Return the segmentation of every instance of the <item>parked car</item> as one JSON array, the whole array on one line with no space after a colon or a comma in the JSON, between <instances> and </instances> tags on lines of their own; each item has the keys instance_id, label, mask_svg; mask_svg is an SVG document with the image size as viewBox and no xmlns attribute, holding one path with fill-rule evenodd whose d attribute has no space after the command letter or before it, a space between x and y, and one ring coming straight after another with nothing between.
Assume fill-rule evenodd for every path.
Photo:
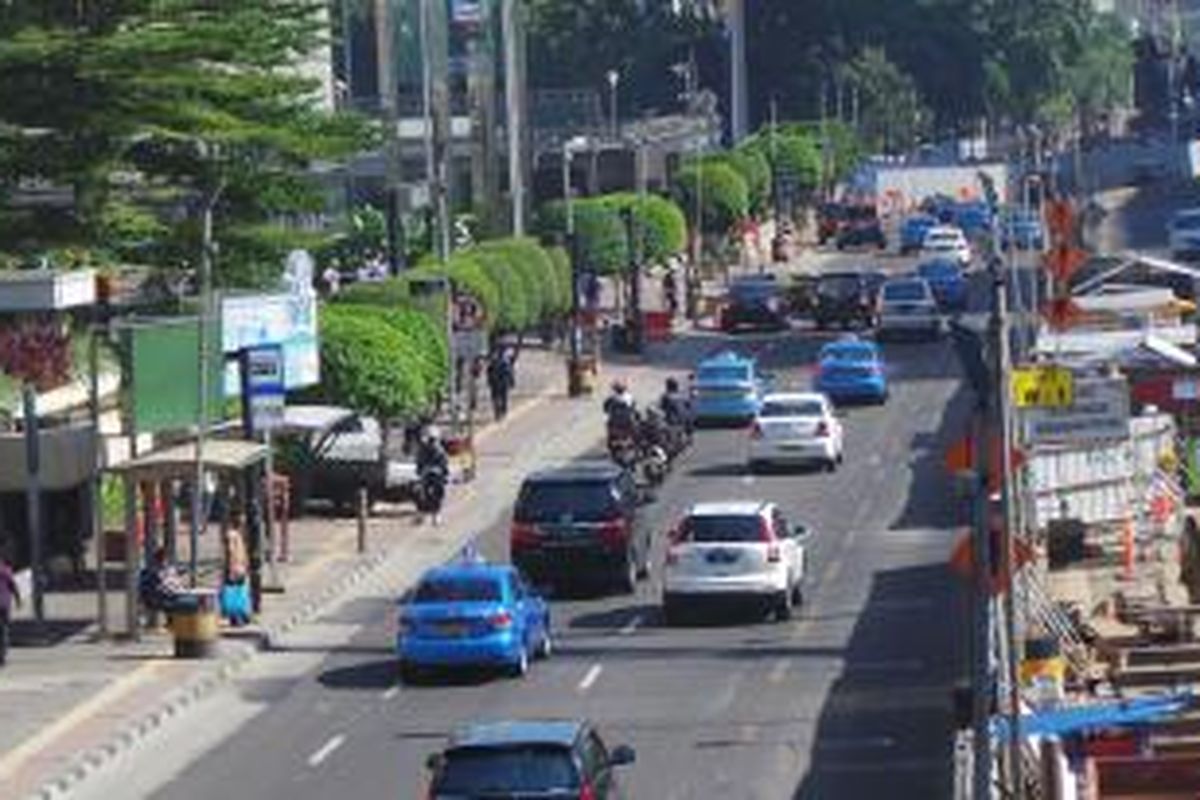
<instances>
[{"instance_id":1,"label":"parked car","mask_svg":"<svg viewBox=\"0 0 1200 800\"><path fill-rule=\"evenodd\" d=\"M663 615L668 624L679 622L687 615L699 611L705 601L750 601L771 612L778 621L790 619L794 609L803 600L803 587L807 571L806 544L810 535L805 527L789 523L775 503L752 500L746 501L701 503L692 506L673 530L665 561L663 584Z\"/></svg>"},{"instance_id":2,"label":"parked car","mask_svg":"<svg viewBox=\"0 0 1200 800\"><path fill-rule=\"evenodd\" d=\"M783 300L783 290L773 276L767 276L740 279L732 282L729 289L728 301L722 313L721 322L723 330L732 333L744 328L755 330L786 330L789 326L786 304Z\"/></svg>"},{"instance_id":3,"label":"parked car","mask_svg":"<svg viewBox=\"0 0 1200 800\"><path fill-rule=\"evenodd\" d=\"M626 592L634 591L638 579L649 574L652 531L640 512L645 498L629 472L609 462L585 462L533 473L524 480L515 505L510 531L510 552L513 563L534 582L562 586L583 580L609 583Z\"/></svg>"},{"instance_id":4,"label":"parked car","mask_svg":"<svg viewBox=\"0 0 1200 800\"><path fill-rule=\"evenodd\" d=\"M1014 248L1021 250L1043 250L1045 240L1043 228L1040 218L1035 214L1022 211L1014 211L1002 221L1000 235L1002 249L1008 250Z\"/></svg>"},{"instance_id":5,"label":"parked car","mask_svg":"<svg viewBox=\"0 0 1200 800\"><path fill-rule=\"evenodd\" d=\"M273 433L277 452L276 467L291 480L292 507L300 510L311 500L324 500L332 503L340 513L350 513L355 505L359 487L367 488L369 504L377 501L402 502L414 499L418 482L415 464L411 459L393 457L384 451L384 439L379 421L342 407L313 405L288 405L285 410L283 424Z\"/></svg>"},{"instance_id":6,"label":"parked car","mask_svg":"<svg viewBox=\"0 0 1200 800\"><path fill-rule=\"evenodd\" d=\"M964 268L970 267L972 257L972 253L970 245L961 229L954 226L937 226L929 230L922 245L922 252L931 257L940 257L953 259Z\"/></svg>"},{"instance_id":7,"label":"parked car","mask_svg":"<svg viewBox=\"0 0 1200 800\"><path fill-rule=\"evenodd\" d=\"M921 278L898 278L886 282L880 292L878 315L879 319L877 333L879 339L917 335L933 338L940 337L943 327L943 321L933 292L928 282Z\"/></svg>"},{"instance_id":8,"label":"parked car","mask_svg":"<svg viewBox=\"0 0 1200 800\"><path fill-rule=\"evenodd\" d=\"M517 677L525 675L533 657L548 658L552 650L551 616L548 605L525 581L513 566L477 563L464 563L438 567L425 572L399 613L396 651L403 680L412 680L428 669L441 667L496 666Z\"/></svg>"},{"instance_id":9,"label":"parked car","mask_svg":"<svg viewBox=\"0 0 1200 800\"><path fill-rule=\"evenodd\" d=\"M968 237L972 237L987 234L990 230L992 222L992 210L987 203L979 201L957 203L954 209L954 223Z\"/></svg>"},{"instance_id":10,"label":"parked car","mask_svg":"<svg viewBox=\"0 0 1200 800\"><path fill-rule=\"evenodd\" d=\"M899 247L901 254L907 254L919 251L923 245L926 233L938 224L938 220L932 215L922 213L906 218L901 226L899 235L900 241Z\"/></svg>"},{"instance_id":11,"label":"parked car","mask_svg":"<svg viewBox=\"0 0 1200 800\"><path fill-rule=\"evenodd\" d=\"M758 412L766 378L759 373L755 359L741 356L731 351L724 351L699 363L694 374L692 386L694 421L698 424L727 423L748 424Z\"/></svg>"},{"instance_id":12,"label":"parked car","mask_svg":"<svg viewBox=\"0 0 1200 800\"><path fill-rule=\"evenodd\" d=\"M635 752L627 746L608 748L593 724L583 720L516 720L512 721L472 723L454 732L442 752L432 755L427 762L430 778L427 796L432 800L585 800L625 800L618 768L635 762Z\"/></svg>"},{"instance_id":13,"label":"parked car","mask_svg":"<svg viewBox=\"0 0 1200 800\"><path fill-rule=\"evenodd\" d=\"M855 337L829 343L823 346L819 354L814 388L836 403L861 401L886 402L889 392L887 373L881 349L872 341Z\"/></svg>"},{"instance_id":14,"label":"parked car","mask_svg":"<svg viewBox=\"0 0 1200 800\"><path fill-rule=\"evenodd\" d=\"M821 246L835 239L846 220L846 210L844 206L838 203L826 203L818 206L817 213L818 241Z\"/></svg>"},{"instance_id":15,"label":"parked car","mask_svg":"<svg viewBox=\"0 0 1200 800\"><path fill-rule=\"evenodd\" d=\"M916 275L928 282L941 309L947 312L961 312L967 308L969 295L967 281L958 263L948 259L935 259L918 264Z\"/></svg>"},{"instance_id":16,"label":"parked car","mask_svg":"<svg viewBox=\"0 0 1200 800\"><path fill-rule=\"evenodd\" d=\"M776 393L767 395L757 416L751 426L747 458L748 467L753 471L768 465L787 464L817 464L832 472L843 459L844 445L843 428L828 398L821 393Z\"/></svg>"},{"instance_id":17,"label":"parked car","mask_svg":"<svg viewBox=\"0 0 1200 800\"><path fill-rule=\"evenodd\" d=\"M1182 260L1193 258L1200 254L1200 208L1192 208L1179 210L1173 213L1167 225L1168 244L1172 257Z\"/></svg>"},{"instance_id":18,"label":"parked car","mask_svg":"<svg viewBox=\"0 0 1200 800\"><path fill-rule=\"evenodd\" d=\"M824 329L837 325L845 328L854 326L869 327L875 322L870 289L866 276L861 271L824 273L817 278L816 300L813 316L817 329Z\"/></svg>"}]
</instances>

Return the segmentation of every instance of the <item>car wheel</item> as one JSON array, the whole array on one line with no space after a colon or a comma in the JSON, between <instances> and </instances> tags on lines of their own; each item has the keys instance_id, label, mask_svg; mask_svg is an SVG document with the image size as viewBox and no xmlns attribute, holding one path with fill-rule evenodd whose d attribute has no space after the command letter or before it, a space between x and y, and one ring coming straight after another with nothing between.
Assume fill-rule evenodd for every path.
<instances>
[{"instance_id":1,"label":"car wheel","mask_svg":"<svg viewBox=\"0 0 1200 800\"><path fill-rule=\"evenodd\" d=\"M411 685L419 684L423 676L422 670L416 665L407 661L402 661L399 665L399 676L402 684Z\"/></svg>"},{"instance_id":2,"label":"car wheel","mask_svg":"<svg viewBox=\"0 0 1200 800\"><path fill-rule=\"evenodd\" d=\"M803 589L799 581L798 581L792 591L792 601L794 608L803 605L804 599L804 594Z\"/></svg>"},{"instance_id":3,"label":"car wheel","mask_svg":"<svg viewBox=\"0 0 1200 800\"><path fill-rule=\"evenodd\" d=\"M507 671L509 676L513 678L522 678L526 676L529 670L530 661L528 648L523 645L519 652L516 660L509 665Z\"/></svg>"},{"instance_id":4,"label":"car wheel","mask_svg":"<svg viewBox=\"0 0 1200 800\"><path fill-rule=\"evenodd\" d=\"M662 602L662 611L664 623L669 626L677 625L682 622L682 609L681 605L677 599L669 595L664 595Z\"/></svg>"},{"instance_id":5,"label":"car wheel","mask_svg":"<svg viewBox=\"0 0 1200 800\"><path fill-rule=\"evenodd\" d=\"M776 599L774 606L774 614L776 622L784 622L790 620L793 615L793 597L792 590L788 589L781 593Z\"/></svg>"},{"instance_id":6,"label":"car wheel","mask_svg":"<svg viewBox=\"0 0 1200 800\"><path fill-rule=\"evenodd\" d=\"M836 471L839 462L837 458L827 459L824 465L826 471L831 473Z\"/></svg>"},{"instance_id":7,"label":"car wheel","mask_svg":"<svg viewBox=\"0 0 1200 800\"><path fill-rule=\"evenodd\" d=\"M763 470L763 462L756 460L751 460L747 462L746 469L747 473L752 475L761 473Z\"/></svg>"}]
</instances>

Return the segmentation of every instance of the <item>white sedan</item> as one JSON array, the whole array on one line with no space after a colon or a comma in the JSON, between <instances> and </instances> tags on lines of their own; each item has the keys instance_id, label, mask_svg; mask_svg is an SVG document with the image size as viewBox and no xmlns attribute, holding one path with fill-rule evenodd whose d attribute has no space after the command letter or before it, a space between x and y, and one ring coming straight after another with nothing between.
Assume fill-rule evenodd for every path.
<instances>
[{"instance_id":1,"label":"white sedan","mask_svg":"<svg viewBox=\"0 0 1200 800\"><path fill-rule=\"evenodd\" d=\"M942 257L954 260L965 269L970 266L972 259L972 252L963 230L955 226L936 226L926 232L922 245L922 251L933 256Z\"/></svg>"},{"instance_id":2,"label":"white sedan","mask_svg":"<svg viewBox=\"0 0 1200 800\"><path fill-rule=\"evenodd\" d=\"M747 460L751 471L766 464L794 464L817 463L832 472L843 459L843 427L827 397L819 393L778 393L766 395L751 427Z\"/></svg>"}]
</instances>

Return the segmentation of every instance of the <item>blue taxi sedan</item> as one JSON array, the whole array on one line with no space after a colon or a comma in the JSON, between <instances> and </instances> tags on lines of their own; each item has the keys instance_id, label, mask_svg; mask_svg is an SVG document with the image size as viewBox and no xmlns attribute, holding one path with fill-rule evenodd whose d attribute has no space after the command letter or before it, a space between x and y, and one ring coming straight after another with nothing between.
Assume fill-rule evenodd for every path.
<instances>
[{"instance_id":1,"label":"blue taxi sedan","mask_svg":"<svg viewBox=\"0 0 1200 800\"><path fill-rule=\"evenodd\" d=\"M819 353L816 377L814 383L814 388L836 403L863 401L882 403L886 402L889 392L885 366L880 348L872 341L855 338L849 338L825 344Z\"/></svg>"},{"instance_id":2,"label":"blue taxi sedan","mask_svg":"<svg viewBox=\"0 0 1200 800\"><path fill-rule=\"evenodd\" d=\"M462 563L433 568L423 575L408 601L403 603L399 614L396 650L403 681L412 681L431 668L482 666L500 667L516 678L525 675L533 657L548 657L553 649L549 605L529 587L514 566L480 563Z\"/></svg>"},{"instance_id":3,"label":"blue taxi sedan","mask_svg":"<svg viewBox=\"0 0 1200 800\"><path fill-rule=\"evenodd\" d=\"M694 374L692 387L694 420L698 424L749 424L757 414L761 404L764 376L758 371L756 361L739 355L731 351L724 351L699 363Z\"/></svg>"}]
</instances>

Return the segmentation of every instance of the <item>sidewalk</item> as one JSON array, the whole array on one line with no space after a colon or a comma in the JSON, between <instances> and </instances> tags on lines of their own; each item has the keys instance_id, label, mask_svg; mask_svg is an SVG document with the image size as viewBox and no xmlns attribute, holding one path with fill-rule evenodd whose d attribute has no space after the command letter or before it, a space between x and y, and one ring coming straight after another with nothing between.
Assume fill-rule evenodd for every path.
<instances>
[{"instance_id":1,"label":"sidewalk","mask_svg":"<svg viewBox=\"0 0 1200 800\"><path fill-rule=\"evenodd\" d=\"M309 516L292 522L292 561L279 567L284 594L265 594L261 618L249 629L223 631L219 657L208 661L175 661L171 656L172 643L165 632L149 633L138 643L96 639L94 630L75 624L52 646L16 648L0 675L0 705L6 725L0 726L0 798L55 797L219 687L266 645L338 604L369 578L373 592L381 585L397 593L427 567L451 557L467 540L496 522L509 506L523 476L535 468L576 457L601 440L603 427L599 396L570 401L564 395L566 372L560 354L531 349L522 354L511 412L503 424L487 426L476 435L479 477L471 483L452 486L443 527L415 526L411 512L404 507L382 508L370 519L367 553L357 554L355 520ZM54 598L47 606L58 617L81 620L95 615L94 591ZM656 367L609 364L604 367L606 377L624 377L645 395L657 390ZM124 613L113 592L109 612L116 620Z\"/></svg>"}]
</instances>

